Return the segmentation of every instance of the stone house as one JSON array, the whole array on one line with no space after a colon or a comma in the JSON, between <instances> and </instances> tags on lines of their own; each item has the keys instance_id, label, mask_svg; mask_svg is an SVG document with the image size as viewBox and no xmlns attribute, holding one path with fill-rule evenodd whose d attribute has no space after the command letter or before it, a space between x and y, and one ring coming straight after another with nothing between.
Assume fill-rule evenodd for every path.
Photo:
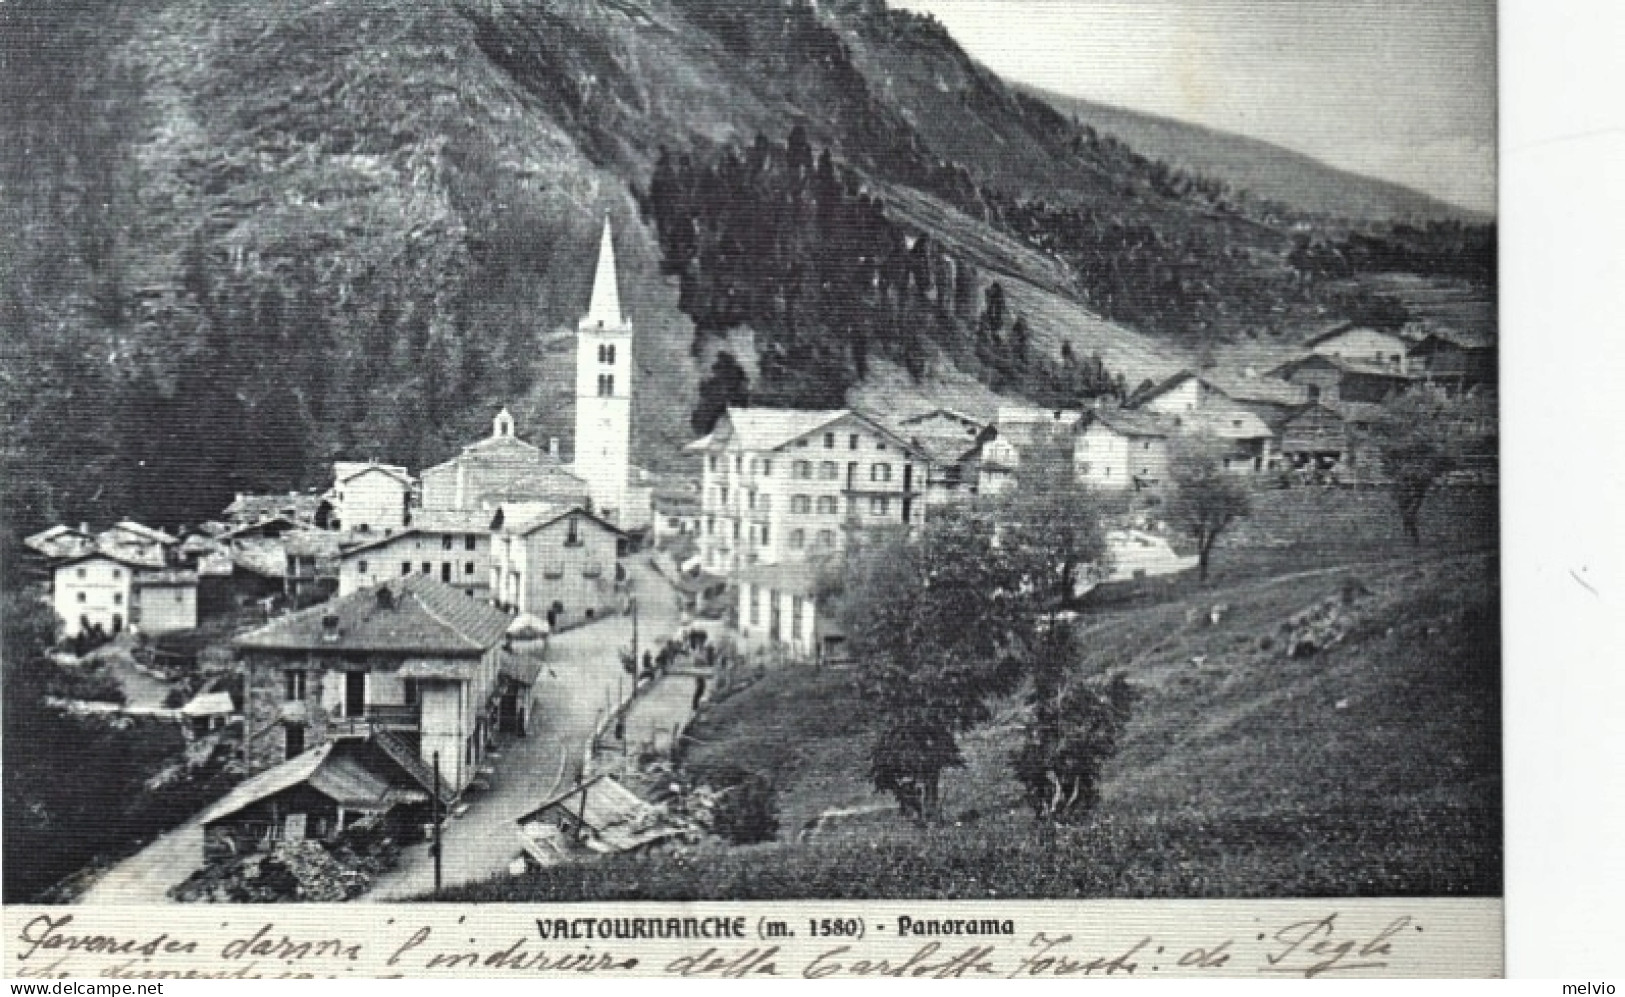
<instances>
[{"instance_id":1,"label":"stone house","mask_svg":"<svg viewBox=\"0 0 1625 997\"><path fill-rule=\"evenodd\" d=\"M248 704L245 749L251 769L266 768L340 737L366 737L381 731L409 745L424 765L438 758L443 780L458 792L473 778L499 723L504 635L511 621L507 615L430 576L415 572L285 617L236 638L232 643L244 664Z\"/></svg>"},{"instance_id":2,"label":"stone house","mask_svg":"<svg viewBox=\"0 0 1625 997\"><path fill-rule=\"evenodd\" d=\"M1102 408L1089 412L1074 439L1073 460L1078 480L1087 486L1104 490L1155 489L1166 483L1168 474L1169 440L1178 433L1174 417L1137 409Z\"/></svg>"}]
</instances>

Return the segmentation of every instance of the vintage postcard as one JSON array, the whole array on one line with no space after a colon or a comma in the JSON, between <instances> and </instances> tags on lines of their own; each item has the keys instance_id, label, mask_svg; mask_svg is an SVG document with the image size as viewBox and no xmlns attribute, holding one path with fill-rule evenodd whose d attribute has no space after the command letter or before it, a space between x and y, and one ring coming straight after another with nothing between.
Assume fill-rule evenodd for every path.
<instances>
[{"instance_id":1,"label":"vintage postcard","mask_svg":"<svg viewBox=\"0 0 1625 997\"><path fill-rule=\"evenodd\" d=\"M3 249L4 974L130 978L269 976L1490 976L1502 973L1503 851L1494 2L987 0L10 0L0 5Z\"/></svg>"}]
</instances>

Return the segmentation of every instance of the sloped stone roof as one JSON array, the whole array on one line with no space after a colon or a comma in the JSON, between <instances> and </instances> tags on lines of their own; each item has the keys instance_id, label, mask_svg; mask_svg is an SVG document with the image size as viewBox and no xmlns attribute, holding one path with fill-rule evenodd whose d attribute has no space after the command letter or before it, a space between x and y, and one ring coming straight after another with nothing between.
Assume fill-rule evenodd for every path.
<instances>
[{"instance_id":1,"label":"sloped stone roof","mask_svg":"<svg viewBox=\"0 0 1625 997\"><path fill-rule=\"evenodd\" d=\"M290 650L390 652L414 655L477 656L498 643L511 620L504 613L424 574L403 576L285 617L234 639L236 647L251 650ZM335 617L337 626L330 628L323 623L326 617Z\"/></svg>"}]
</instances>

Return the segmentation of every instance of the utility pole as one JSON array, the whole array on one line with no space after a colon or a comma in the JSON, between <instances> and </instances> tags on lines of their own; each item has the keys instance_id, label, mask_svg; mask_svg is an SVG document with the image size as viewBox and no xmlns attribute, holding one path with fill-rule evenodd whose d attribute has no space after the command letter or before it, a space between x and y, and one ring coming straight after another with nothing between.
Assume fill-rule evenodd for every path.
<instances>
[{"instance_id":1,"label":"utility pole","mask_svg":"<svg viewBox=\"0 0 1625 997\"><path fill-rule=\"evenodd\" d=\"M439 751L435 751L432 756L434 778L432 808L434 818L432 851L434 863L434 896L438 900L442 886L442 831L443 817L441 801L441 776Z\"/></svg>"}]
</instances>

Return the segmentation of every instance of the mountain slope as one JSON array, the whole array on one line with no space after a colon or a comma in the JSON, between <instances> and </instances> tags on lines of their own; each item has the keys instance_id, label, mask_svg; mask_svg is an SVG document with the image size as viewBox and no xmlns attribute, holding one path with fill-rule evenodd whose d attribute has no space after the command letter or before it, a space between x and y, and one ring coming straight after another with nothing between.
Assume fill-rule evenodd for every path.
<instances>
[{"instance_id":1,"label":"mountain slope","mask_svg":"<svg viewBox=\"0 0 1625 997\"><path fill-rule=\"evenodd\" d=\"M1187 358L1191 337L1246 327L1295 284L1283 261L1295 235L1284 224L1248 216L1211 184L1087 135L1044 102L1008 87L969 58L938 23L870 0L723 4L703 0L15 0L0 6L0 102L12 140L0 152L0 225L8 234L0 324L11 331L0 367L8 429L5 521L23 534L56 520L134 517L172 524L213 516L235 491L323 486L333 459L377 458L426 467L482 434L495 407L512 404L523 436L571 438L572 329L587 300L597 230L606 216L615 223L624 299L637 329L634 458L658 466L676 463L707 356L644 208L662 149L708 168L765 136L774 143L800 128L816 148L831 151L909 246L925 235L965 266L964 308L941 326L943 356L970 357L981 293L1000 281L1048 363L1066 338L1137 382ZM1163 304L1189 297L1207 312L1171 315Z\"/></svg>"},{"instance_id":2,"label":"mountain slope","mask_svg":"<svg viewBox=\"0 0 1625 997\"><path fill-rule=\"evenodd\" d=\"M1479 222L1486 220L1481 214L1440 200L1412 188L1334 167L1313 157L1260 139L1025 86L1018 88L1041 99L1082 123L1119 139L1138 152L1223 181L1240 190L1303 213L1362 222L1377 222L1407 219L1452 219Z\"/></svg>"}]
</instances>

